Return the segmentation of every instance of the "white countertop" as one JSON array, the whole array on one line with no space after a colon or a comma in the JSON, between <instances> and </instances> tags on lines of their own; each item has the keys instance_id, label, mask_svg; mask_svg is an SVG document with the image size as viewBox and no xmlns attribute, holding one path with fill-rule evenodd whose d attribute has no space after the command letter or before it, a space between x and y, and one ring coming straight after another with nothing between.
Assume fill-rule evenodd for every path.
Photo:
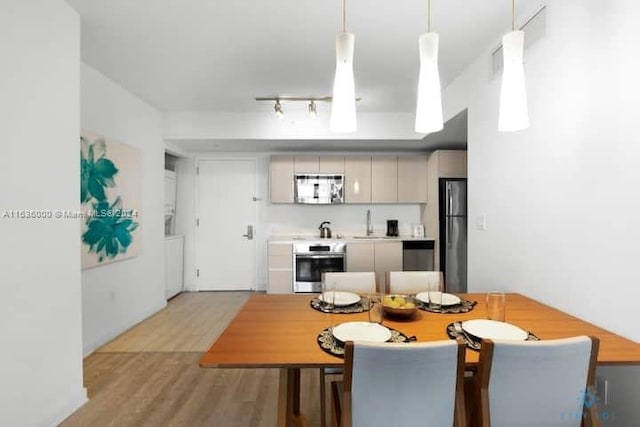
<instances>
[{"instance_id":1,"label":"white countertop","mask_svg":"<svg viewBox=\"0 0 640 427\"><path fill-rule=\"evenodd\" d=\"M368 236L362 235L345 235L340 238L335 236L331 238L321 238L316 235L300 235L296 236L286 235L274 235L269 238L269 243L291 243L307 241L332 242L381 242L414 241L434 241L435 239L431 237L416 237L408 235L404 236L391 237L382 235L374 235Z\"/></svg>"}]
</instances>

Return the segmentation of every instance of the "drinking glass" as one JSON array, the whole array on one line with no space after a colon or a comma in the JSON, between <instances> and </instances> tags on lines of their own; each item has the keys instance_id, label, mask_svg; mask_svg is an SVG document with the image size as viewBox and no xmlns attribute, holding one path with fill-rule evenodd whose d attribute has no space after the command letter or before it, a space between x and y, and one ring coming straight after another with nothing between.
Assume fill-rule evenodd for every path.
<instances>
[{"instance_id":1,"label":"drinking glass","mask_svg":"<svg viewBox=\"0 0 640 427\"><path fill-rule=\"evenodd\" d=\"M438 310L441 309L442 303L442 288L440 283L432 282L428 284L428 290L429 308Z\"/></svg>"},{"instance_id":2,"label":"drinking glass","mask_svg":"<svg viewBox=\"0 0 640 427\"><path fill-rule=\"evenodd\" d=\"M506 309L505 305L505 293L501 292L490 292L486 294L486 303L487 315L488 319L493 320L504 322L505 320L505 313Z\"/></svg>"},{"instance_id":3,"label":"drinking glass","mask_svg":"<svg viewBox=\"0 0 640 427\"><path fill-rule=\"evenodd\" d=\"M381 324L383 316L383 312L381 304L381 295L377 294L368 294L364 299L365 309L367 309L368 317L369 322Z\"/></svg>"},{"instance_id":4,"label":"drinking glass","mask_svg":"<svg viewBox=\"0 0 640 427\"><path fill-rule=\"evenodd\" d=\"M429 291L428 295L429 299L429 308L432 309L441 309L442 305L442 292L440 291Z\"/></svg>"},{"instance_id":5,"label":"drinking glass","mask_svg":"<svg viewBox=\"0 0 640 427\"><path fill-rule=\"evenodd\" d=\"M322 303L323 311L329 314L328 318L329 322L329 330L332 331L334 320L335 296L335 282L331 283L328 283L323 276L322 285Z\"/></svg>"}]
</instances>

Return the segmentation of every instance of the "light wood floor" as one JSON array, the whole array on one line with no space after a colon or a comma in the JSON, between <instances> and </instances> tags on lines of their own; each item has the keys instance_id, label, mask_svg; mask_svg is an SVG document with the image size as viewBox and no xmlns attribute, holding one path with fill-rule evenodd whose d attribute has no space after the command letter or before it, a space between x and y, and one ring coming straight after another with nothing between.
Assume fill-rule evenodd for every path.
<instances>
[{"instance_id":1,"label":"light wood floor","mask_svg":"<svg viewBox=\"0 0 640 427\"><path fill-rule=\"evenodd\" d=\"M274 369L207 369L197 366L201 355L220 334L251 293L245 292L203 292L181 294L169 302L165 309L139 324L99 349L84 360L84 381L90 401L62 423L62 427L89 426L159 426L270 427L276 424L278 371ZM320 426L318 391L318 369L309 369L302 372L302 397L301 408L311 425Z\"/></svg>"}]
</instances>

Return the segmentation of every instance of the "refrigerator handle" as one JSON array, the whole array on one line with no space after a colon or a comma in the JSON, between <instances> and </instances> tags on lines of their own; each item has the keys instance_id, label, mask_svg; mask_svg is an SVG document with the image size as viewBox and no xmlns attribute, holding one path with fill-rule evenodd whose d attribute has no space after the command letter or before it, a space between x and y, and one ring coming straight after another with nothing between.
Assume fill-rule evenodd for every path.
<instances>
[{"instance_id":1,"label":"refrigerator handle","mask_svg":"<svg viewBox=\"0 0 640 427\"><path fill-rule=\"evenodd\" d=\"M448 248L452 248L452 241L451 237L452 229L452 222L450 217L447 217L447 244ZM446 214L448 215L452 215L453 203L452 197L451 190L450 188L447 188L447 210Z\"/></svg>"}]
</instances>

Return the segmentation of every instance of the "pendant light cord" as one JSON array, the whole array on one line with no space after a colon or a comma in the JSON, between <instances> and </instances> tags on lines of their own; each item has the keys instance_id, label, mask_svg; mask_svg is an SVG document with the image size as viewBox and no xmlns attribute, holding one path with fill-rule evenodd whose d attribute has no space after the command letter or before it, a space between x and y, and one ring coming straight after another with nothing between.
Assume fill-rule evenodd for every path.
<instances>
[{"instance_id":1,"label":"pendant light cord","mask_svg":"<svg viewBox=\"0 0 640 427\"><path fill-rule=\"evenodd\" d=\"M515 0L512 0L512 31L515 31Z\"/></svg>"},{"instance_id":2,"label":"pendant light cord","mask_svg":"<svg viewBox=\"0 0 640 427\"><path fill-rule=\"evenodd\" d=\"M342 28L343 32L346 32L346 0L343 0L342 3L343 7L342 14Z\"/></svg>"},{"instance_id":3,"label":"pendant light cord","mask_svg":"<svg viewBox=\"0 0 640 427\"><path fill-rule=\"evenodd\" d=\"M428 32L431 32L431 0L428 0Z\"/></svg>"}]
</instances>

